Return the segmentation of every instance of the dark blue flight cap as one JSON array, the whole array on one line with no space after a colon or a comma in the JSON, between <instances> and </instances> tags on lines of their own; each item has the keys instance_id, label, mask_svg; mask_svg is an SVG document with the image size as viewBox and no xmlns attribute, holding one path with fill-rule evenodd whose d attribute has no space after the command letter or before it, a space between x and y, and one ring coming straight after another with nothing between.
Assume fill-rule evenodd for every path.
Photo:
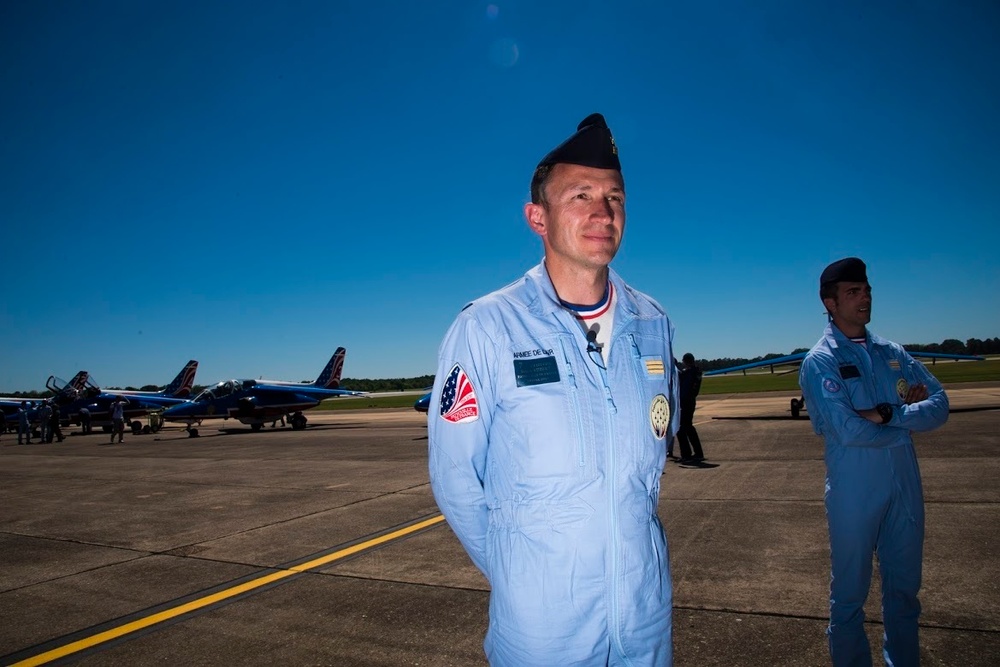
<instances>
[{"instance_id":1,"label":"dark blue flight cap","mask_svg":"<svg viewBox=\"0 0 1000 667\"><path fill-rule=\"evenodd\" d=\"M865 263L861 259L854 257L849 257L837 261L827 266L822 273L820 279L820 288L832 283L843 282L868 282Z\"/></svg>"},{"instance_id":2,"label":"dark blue flight cap","mask_svg":"<svg viewBox=\"0 0 1000 667\"><path fill-rule=\"evenodd\" d=\"M610 130L603 116L597 112L585 118L578 126L576 133L571 136L550 152L539 162L538 167L560 163L573 164L603 169L611 169L622 171L617 148Z\"/></svg>"}]
</instances>

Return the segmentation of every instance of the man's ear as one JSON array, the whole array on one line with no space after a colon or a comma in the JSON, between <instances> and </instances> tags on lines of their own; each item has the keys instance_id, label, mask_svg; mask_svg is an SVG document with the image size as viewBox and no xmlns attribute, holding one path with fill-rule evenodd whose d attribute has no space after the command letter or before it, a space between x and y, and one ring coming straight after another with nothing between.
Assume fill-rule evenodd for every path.
<instances>
[{"instance_id":1,"label":"man's ear","mask_svg":"<svg viewBox=\"0 0 1000 667\"><path fill-rule=\"evenodd\" d=\"M530 202L524 206L524 215L529 226L533 231L543 237L546 232L546 212L543 205Z\"/></svg>"},{"instance_id":2,"label":"man's ear","mask_svg":"<svg viewBox=\"0 0 1000 667\"><path fill-rule=\"evenodd\" d=\"M823 304L826 309L827 313L831 313L836 308L837 302L835 298L831 297L821 299Z\"/></svg>"}]
</instances>

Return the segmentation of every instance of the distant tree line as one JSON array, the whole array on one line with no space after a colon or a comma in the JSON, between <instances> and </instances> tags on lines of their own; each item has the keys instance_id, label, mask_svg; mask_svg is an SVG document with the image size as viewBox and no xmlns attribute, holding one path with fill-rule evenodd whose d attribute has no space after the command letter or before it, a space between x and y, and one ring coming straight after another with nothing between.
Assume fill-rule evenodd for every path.
<instances>
[{"instance_id":1,"label":"distant tree line","mask_svg":"<svg viewBox=\"0 0 1000 667\"><path fill-rule=\"evenodd\" d=\"M412 378L370 379L359 379L345 378L341 380L340 388L358 391L373 392L405 391L412 390L422 390L433 385L434 375L424 375Z\"/></svg>"},{"instance_id":2,"label":"distant tree line","mask_svg":"<svg viewBox=\"0 0 1000 667\"><path fill-rule=\"evenodd\" d=\"M996 337L983 340L971 338L964 343L956 339L947 339L938 344L915 344L903 345L909 350L920 352L935 352L951 354L987 355L1000 353L1000 338Z\"/></svg>"}]
</instances>

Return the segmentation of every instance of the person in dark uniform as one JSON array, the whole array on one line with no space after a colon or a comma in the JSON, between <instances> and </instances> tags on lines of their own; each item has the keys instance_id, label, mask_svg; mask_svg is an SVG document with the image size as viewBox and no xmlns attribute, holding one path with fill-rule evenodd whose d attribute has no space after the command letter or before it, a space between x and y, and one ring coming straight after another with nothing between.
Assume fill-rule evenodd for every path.
<instances>
[{"instance_id":1,"label":"person in dark uniform","mask_svg":"<svg viewBox=\"0 0 1000 667\"><path fill-rule=\"evenodd\" d=\"M697 464L705 460L699 436L693 424L693 417L696 406L696 400L699 393L702 381L702 370L696 365L694 356L690 353L685 353L682 358L682 362L676 362L679 372L680 416L680 424L677 436L681 454L680 464Z\"/></svg>"},{"instance_id":2,"label":"person in dark uniform","mask_svg":"<svg viewBox=\"0 0 1000 667\"><path fill-rule=\"evenodd\" d=\"M51 412L49 424L49 430L47 442L51 444L55 438L59 443L63 441L64 437L61 431L60 422L61 417L59 405L53 402Z\"/></svg>"},{"instance_id":3,"label":"person in dark uniform","mask_svg":"<svg viewBox=\"0 0 1000 667\"><path fill-rule=\"evenodd\" d=\"M30 411L27 401L21 401L21 405L17 412L18 416L18 444L31 444L31 434ZM26 438L26 442L22 441Z\"/></svg>"},{"instance_id":4,"label":"person in dark uniform","mask_svg":"<svg viewBox=\"0 0 1000 667\"><path fill-rule=\"evenodd\" d=\"M92 432L91 417L90 409L83 407L79 411L80 420L83 434L88 434Z\"/></svg>"}]
</instances>

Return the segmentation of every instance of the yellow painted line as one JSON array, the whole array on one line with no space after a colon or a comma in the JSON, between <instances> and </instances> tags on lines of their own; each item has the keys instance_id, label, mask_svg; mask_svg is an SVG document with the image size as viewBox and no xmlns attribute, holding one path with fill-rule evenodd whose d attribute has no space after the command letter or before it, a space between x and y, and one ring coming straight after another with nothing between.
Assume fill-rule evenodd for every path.
<instances>
[{"instance_id":1,"label":"yellow painted line","mask_svg":"<svg viewBox=\"0 0 1000 667\"><path fill-rule=\"evenodd\" d=\"M306 572L435 525L444 521L443 515L439 515L404 528L286 569L280 570L206 596L96 634L12 664L12 667L25 667L45 664L155 625L242 594L297 574Z\"/></svg>"}]
</instances>

